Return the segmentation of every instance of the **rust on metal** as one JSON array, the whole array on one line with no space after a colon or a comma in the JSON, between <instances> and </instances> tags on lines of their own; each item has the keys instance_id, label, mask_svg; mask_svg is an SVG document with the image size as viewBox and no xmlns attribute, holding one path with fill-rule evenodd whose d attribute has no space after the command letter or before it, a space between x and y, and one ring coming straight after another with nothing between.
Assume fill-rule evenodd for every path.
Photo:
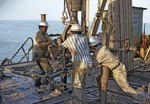
<instances>
[{"instance_id":1,"label":"rust on metal","mask_svg":"<svg viewBox=\"0 0 150 104\"><path fill-rule=\"evenodd\" d=\"M41 21L46 21L46 14L41 14Z\"/></svg>"}]
</instances>

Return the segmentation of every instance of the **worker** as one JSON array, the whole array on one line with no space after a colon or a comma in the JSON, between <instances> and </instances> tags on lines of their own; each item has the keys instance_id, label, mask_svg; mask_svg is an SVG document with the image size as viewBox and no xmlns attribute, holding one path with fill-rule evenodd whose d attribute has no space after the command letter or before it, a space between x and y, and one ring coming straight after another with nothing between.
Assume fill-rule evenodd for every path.
<instances>
[{"instance_id":1,"label":"worker","mask_svg":"<svg viewBox=\"0 0 150 104\"><path fill-rule=\"evenodd\" d=\"M127 80L127 71L124 64L120 62L118 58L104 45L102 45L100 41L97 37L92 36L89 38L90 46L93 50L95 50L95 52L94 52L93 57L94 57L96 61L94 62L94 66L98 65L99 64L100 64L105 67L109 68L112 72L113 73L113 77L116 81L120 87L121 87L124 92L132 94L134 96L135 96L142 93L143 92L139 92L135 90L135 89L130 86Z\"/></svg>"},{"instance_id":2,"label":"worker","mask_svg":"<svg viewBox=\"0 0 150 104\"><path fill-rule=\"evenodd\" d=\"M85 35L81 33L81 26L78 24L72 24L71 28L70 26L69 36L61 45L61 47L65 49L65 48L69 49L69 51L71 54L72 59L71 59L73 63L73 72L72 76L73 86L72 84L73 90L73 95L74 97L73 104L84 104L88 103L86 101L85 87L86 85L85 81L88 76L91 72L92 62L90 55L89 47L88 43L88 39Z\"/></svg>"},{"instance_id":3,"label":"worker","mask_svg":"<svg viewBox=\"0 0 150 104\"><path fill-rule=\"evenodd\" d=\"M48 49L49 45L55 45L55 44L49 37L47 33L47 29L49 26L47 22L45 21L41 21L38 26L39 27L39 31L36 34L34 38L33 53L33 58L36 63L37 63L40 68L40 72L37 74L41 75L48 74L48 75L52 74L53 71L51 66L47 58L49 58L49 56ZM41 78L37 78L36 80L35 78L35 86L39 87L41 83Z\"/></svg>"}]
</instances>

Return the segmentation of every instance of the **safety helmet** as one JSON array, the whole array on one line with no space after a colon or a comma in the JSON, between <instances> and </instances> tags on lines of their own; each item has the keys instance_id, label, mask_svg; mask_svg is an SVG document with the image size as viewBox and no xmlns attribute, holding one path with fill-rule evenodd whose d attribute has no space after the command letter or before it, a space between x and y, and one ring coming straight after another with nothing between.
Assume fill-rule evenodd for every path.
<instances>
[{"instance_id":1,"label":"safety helmet","mask_svg":"<svg viewBox=\"0 0 150 104\"><path fill-rule=\"evenodd\" d=\"M97 37L92 36L89 38L90 46L94 46L97 45L101 42Z\"/></svg>"},{"instance_id":2,"label":"safety helmet","mask_svg":"<svg viewBox=\"0 0 150 104\"><path fill-rule=\"evenodd\" d=\"M70 29L70 31L76 31L81 32L81 26L78 24L73 24Z\"/></svg>"},{"instance_id":3,"label":"safety helmet","mask_svg":"<svg viewBox=\"0 0 150 104\"><path fill-rule=\"evenodd\" d=\"M38 26L42 26L49 27L49 24L45 21L41 21L38 25Z\"/></svg>"}]
</instances>

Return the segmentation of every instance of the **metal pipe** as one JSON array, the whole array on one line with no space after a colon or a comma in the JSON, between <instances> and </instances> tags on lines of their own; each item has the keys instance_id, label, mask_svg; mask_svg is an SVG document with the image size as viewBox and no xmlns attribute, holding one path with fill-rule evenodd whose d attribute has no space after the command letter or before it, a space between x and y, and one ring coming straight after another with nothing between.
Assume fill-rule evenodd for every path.
<instances>
[{"instance_id":1,"label":"metal pipe","mask_svg":"<svg viewBox=\"0 0 150 104\"><path fill-rule=\"evenodd\" d=\"M46 14L41 14L41 21L46 21Z\"/></svg>"},{"instance_id":2,"label":"metal pipe","mask_svg":"<svg viewBox=\"0 0 150 104\"><path fill-rule=\"evenodd\" d=\"M106 67L102 67L102 71L101 75L102 73L100 82L101 84L101 94L100 98L101 104L106 104L107 102L107 93L108 87L109 73L109 69Z\"/></svg>"},{"instance_id":3,"label":"metal pipe","mask_svg":"<svg viewBox=\"0 0 150 104\"><path fill-rule=\"evenodd\" d=\"M86 0L86 34L87 36L89 25L89 0Z\"/></svg>"}]
</instances>

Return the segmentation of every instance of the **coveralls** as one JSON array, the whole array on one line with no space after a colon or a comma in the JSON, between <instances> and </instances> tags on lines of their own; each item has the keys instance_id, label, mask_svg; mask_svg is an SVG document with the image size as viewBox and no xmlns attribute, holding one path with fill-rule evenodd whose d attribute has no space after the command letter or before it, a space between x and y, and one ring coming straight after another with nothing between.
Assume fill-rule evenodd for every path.
<instances>
[{"instance_id":1,"label":"coveralls","mask_svg":"<svg viewBox=\"0 0 150 104\"><path fill-rule=\"evenodd\" d=\"M36 62L37 63L41 70L41 72L37 74L42 74L40 75L46 74L44 73L51 74L53 72L52 68L51 68L49 63L47 59L49 57L48 52L48 46L44 47L39 47L41 46L37 43L39 42L43 42L52 41L49 37L47 33L45 34L43 34L39 31L38 31L35 36L34 39L33 53L33 57Z\"/></svg>"},{"instance_id":2,"label":"coveralls","mask_svg":"<svg viewBox=\"0 0 150 104\"><path fill-rule=\"evenodd\" d=\"M118 58L114 55L113 54L107 47L102 45L98 45L94 54L95 59L96 57L97 62L101 64L102 66L107 67L111 70L113 74L113 78L115 79L118 84L122 89L124 92L133 94L137 94L136 90L134 89L130 86L129 85L128 81L127 80L127 71L124 64L121 63Z\"/></svg>"},{"instance_id":3,"label":"coveralls","mask_svg":"<svg viewBox=\"0 0 150 104\"><path fill-rule=\"evenodd\" d=\"M69 49L70 52L72 57L73 67L73 72L72 76L73 84L73 93L74 97L73 104L84 104L88 103L86 101L86 97L85 93L86 85L85 81L87 77L91 72L92 62L90 55L89 47L88 44L88 40L86 36L82 34L73 34L73 35L68 37L62 44L62 47L65 48Z\"/></svg>"}]
</instances>

